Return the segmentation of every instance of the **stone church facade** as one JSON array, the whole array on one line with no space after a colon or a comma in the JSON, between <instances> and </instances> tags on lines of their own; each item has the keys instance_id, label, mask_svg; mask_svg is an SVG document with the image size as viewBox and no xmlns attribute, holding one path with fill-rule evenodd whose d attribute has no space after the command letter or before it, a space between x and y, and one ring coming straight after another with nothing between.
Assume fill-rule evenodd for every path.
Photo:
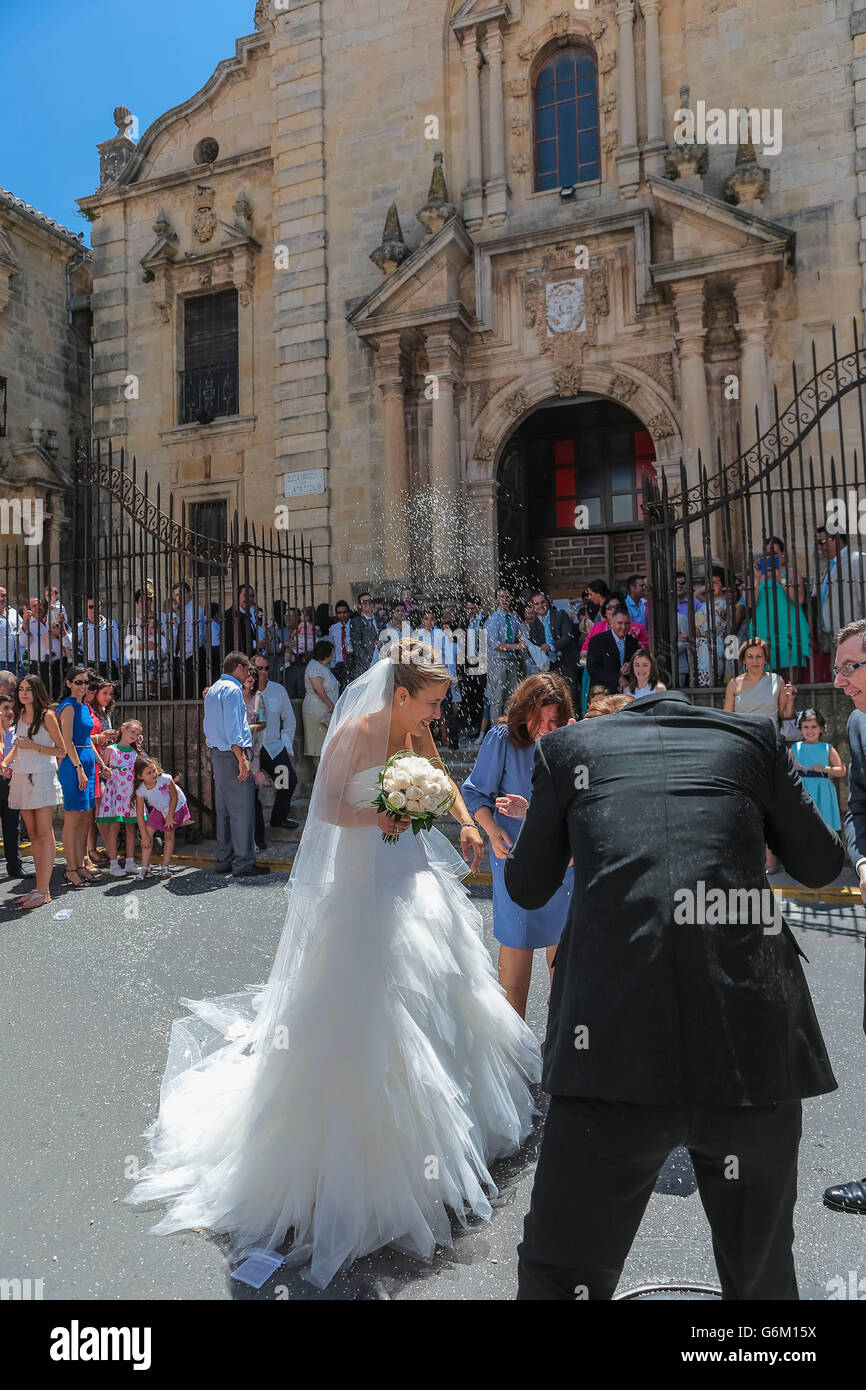
<instances>
[{"instance_id":1,"label":"stone church facade","mask_svg":"<svg viewBox=\"0 0 866 1390\"><path fill-rule=\"evenodd\" d=\"M313 543L319 597L339 598L368 583L385 592L409 581L435 592L462 579L486 594L529 553L554 595L571 595L598 574L617 582L642 563L641 478L697 479L699 456L707 468L755 438L755 411L767 425L791 360L831 354L831 330L862 311L866 257L866 11L851 4L783 0L357 0L260 0L254 27L199 91L132 140L130 113L116 110L117 134L100 146L100 189L79 203L93 222L94 431L126 446L186 511L194 529L219 529L235 510L258 525L286 523ZM749 126L732 118L723 139L711 113L753 112ZM694 116L694 140L677 139L687 111Z\"/></svg>"}]
</instances>

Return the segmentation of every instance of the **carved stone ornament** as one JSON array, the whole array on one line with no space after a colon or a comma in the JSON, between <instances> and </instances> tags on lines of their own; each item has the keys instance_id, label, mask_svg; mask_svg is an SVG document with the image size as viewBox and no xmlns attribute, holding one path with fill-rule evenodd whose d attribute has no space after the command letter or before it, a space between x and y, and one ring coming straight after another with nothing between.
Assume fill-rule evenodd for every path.
<instances>
[{"instance_id":1,"label":"carved stone ornament","mask_svg":"<svg viewBox=\"0 0 866 1390\"><path fill-rule=\"evenodd\" d=\"M628 403L639 389L639 384L630 378L618 373L615 377L611 385L611 394L624 403Z\"/></svg>"},{"instance_id":2,"label":"carved stone ornament","mask_svg":"<svg viewBox=\"0 0 866 1390\"><path fill-rule=\"evenodd\" d=\"M536 50L533 42L527 39L517 50L517 57L522 62L529 62L533 57Z\"/></svg>"},{"instance_id":3,"label":"carved stone ornament","mask_svg":"<svg viewBox=\"0 0 866 1390\"><path fill-rule=\"evenodd\" d=\"M456 206L449 201L443 168L443 156L441 151L435 151L434 156L434 167L428 192L427 202L416 214L418 220L425 228L428 235L434 234L456 215Z\"/></svg>"},{"instance_id":4,"label":"carved stone ornament","mask_svg":"<svg viewBox=\"0 0 866 1390\"><path fill-rule=\"evenodd\" d=\"M392 203L387 211L381 244L370 254L370 258L384 274L390 274L405 260L410 253L404 241L396 204Z\"/></svg>"},{"instance_id":5,"label":"carved stone ornament","mask_svg":"<svg viewBox=\"0 0 866 1390\"><path fill-rule=\"evenodd\" d=\"M554 33L559 37L567 35L572 16L567 12L561 12L553 17L552 24Z\"/></svg>"},{"instance_id":6,"label":"carved stone ornament","mask_svg":"<svg viewBox=\"0 0 866 1390\"><path fill-rule=\"evenodd\" d=\"M753 143L749 141L738 145L734 171L726 180L724 186L725 200L732 204L748 203L763 200L768 195L770 187L770 171L758 165Z\"/></svg>"},{"instance_id":7,"label":"carved stone ornament","mask_svg":"<svg viewBox=\"0 0 866 1390\"><path fill-rule=\"evenodd\" d=\"M671 437L675 434L674 426L665 412L660 412L651 418L647 423L647 427L651 436L655 439L661 439Z\"/></svg>"},{"instance_id":8,"label":"carved stone ornament","mask_svg":"<svg viewBox=\"0 0 866 1390\"><path fill-rule=\"evenodd\" d=\"M257 0L254 13L254 27L259 32L263 31L270 18L270 0Z\"/></svg>"},{"instance_id":9,"label":"carved stone ornament","mask_svg":"<svg viewBox=\"0 0 866 1390\"><path fill-rule=\"evenodd\" d=\"M530 167L530 162L528 156L524 154L518 154L512 159L511 164L512 171L518 175L523 175L527 173Z\"/></svg>"},{"instance_id":10,"label":"carved stone ornament","mask_svg":"<svg viewBox=\"0 0 866 1390\"><path fill-rule=\"evenodd\" d=\"M518 389L507 397L504 404L507 411L512 417L516 418L527 410L530 404L529 398L526 392L522 389Z\"/></svg>"},{"instance_id":11,"label":"carved stone ornament","mask_svg":"<svg viewBox=\"0 0 866 1390\"><path fill-rule=\"evenodd\" d=\"M488 436L480 435L476 440L473 452L473 457L478 460L488 462L493 459L496 449L496 441Z\"/></svg>"},{"instance_id":12,"label":"carved stone ornament","mask_svg":"<svg viewBox=\"0 0 866 1390\"><path fill-rule=\"evenodd\" d=\"M217 225L217 217L214 209L215 197L215 190L211 187L196 185L194 200L193 230L196 240L203 244L211 240Z\"/></svg>"},{"instance_id":13,"label":"carved stone ornament","mask_svg":"<svg viewBox=\"0 0 866 1390\"><path fill-rule=\"evenodd\" d=\"M528 94L528 84L526 79L513 79L503 83L503 92L506 97L516 99L525 98Z\"/></svg>"},{"instance_id":14,"label":"carved stone ornament","mask_svg":"<svg viewBox=\"0 0 866 1390\"><path fill-rule=\"evenodd\" d=\"M511 130L514 135L519 137L526 134L529 127L529 123L527 119L520 117L512 120L511 125Z\"/></svg>"},{"instance_id":15,"label":"carved stone ornament","mask_svg":"<svg viewBox=\"0 0 866 1390\"><path fill-rule=\"evenodd\" d=\"M671 355L666 353L648 355L635 359L629 359L623 364L633 368L636 372L647 376L665 391L668 396L673 396L673 364Z\"/></svg>"},{"instance_id":16,"label":"carved stone ornament","mask_svg":"<svg viewBox=\"0 0 866 1390\"><path fill-rule=\"evenodd\" d=\"M201 266L199 274L199 281L200 287L210 287L212 284L213 274L211 264Z\"/></svg>"},{"instance_id":17,"label":"carved stone ornament","mask_svg":"<svg viewBox=\"0 0 866 1390\"><path fill-rule=\"evenodd\" d=\"M581 389L582 373L579 367L566 365L558 368L553 375L554 385L559 397L565 398L577 395Z\"/></svg>"},{"instance_id":18,"label":"carved stone ornament","mask_svg":"<svg viewBox=\"0 0 866 1390\"><path fill-rule=\"evenodd\" d=\"M245 235L249 230L253 214L252 206L244 193L240 192L233 206L233 211L235 215L236 225Z\"/></svg>"},{"instance_id":19,"label":"carved stone ornament","mask_svg":"<svg viewBox=\"0 0 866 1390\"><path fill-rule=\"evenodd\" d=\"M574 270L574 243L569 240L548 248L540 266L524 272L524 320L526 327L535 329L541 353L552 352L556 361L569 363L580 359L585 348L596 346L598 341L598 321L609 314L606 261L590 257L590 269L579 275Z\"/></svg>"},{"instance_id":20,"label":"carved stone ornament","mask_svg":"<svg viewBox=\"0 0 866 1390\"><path fill-rule=\"evenodd\" d=\"M485 379L471 383L469 390L470 396L470 416L473 424L482 412L490 399L496 395L514 379L513 377Z\"/></svg>"}]
</instances>

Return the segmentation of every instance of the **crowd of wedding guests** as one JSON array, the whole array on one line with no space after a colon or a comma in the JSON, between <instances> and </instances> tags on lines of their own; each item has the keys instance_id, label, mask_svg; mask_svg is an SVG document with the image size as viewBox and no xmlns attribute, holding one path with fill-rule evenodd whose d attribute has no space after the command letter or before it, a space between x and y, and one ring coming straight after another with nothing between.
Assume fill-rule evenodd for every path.
<instances>
[{"instance_id":1,"label":"crowd of wedding guests","mask_svg":"<svg viewBox=\"0 0 866 1390\"><path fill-rule=\"evenodd\" d=\"M156 794L140 777L116 819L114 788L133 778L142 727L131 720L116 732L110 726L114 699L198 698L224 677L224 653L243 654L248 665L240 672L254 786L255 851L267 848L260 788L268 782L275 787L271 826L296 830L298 822L289 815L297 778L293 762L296 720L291 700L301 700L303 751L317 765L337 699L398 637L426 640L453 675L436 730L439 745L458 750L463 743L479 749L491 730L495 748L514 695L531 677L556 677L568 695L573 718L599 713L598 698L628 696L636 699L672 687L725 686L725 709L743 714L770 714L781 723L809 789L834 828L840 823L834 782L845 775L838 754L823 738L823 718L813 710L796 716L797 681L828 680L831 634L859 606L865 576L862 557L843 537L818 528L817 543L826 563L815 595L807 595L802 576L789 567L782 539L770 535L754 560L752 576L713 567L708 582L689 588L685 571L676 572L677 678L661 667L650 646L646 574L633 573L618 591L600 579L590 582L577 600L553 600L540 589L498 590L490 612L472 595L439 607L405 588L396 602L362 590L353 609L348 600L303 609L276 599L268 616L258 604L253 585L240 585L237 600L223 611L214 603L207 614L182 580L171 591L169 611L156 612L153 587L149 582L134 594L135 616L122 630L103 613L99 598L86 598L82 620L72 622L57 588L50 585L15 608L0 585L0 662L7 758L17 741L0 779L0 817L10 875L18 870L18 816L34 812L26 829L43 868L37 868L37 888L22 901L38 906L48 892L49 808L63 798L65 818L63 840L70 887L82 887L106 861L112 873L147 870L151 854L135 862L136 831L155 821L147 808ZM14 729L31 723L29 707L19 697L36 702L30 741L47 750L60 778L40 790L45 805L28 807L21 801L21 776L47 775L46 754L15 739ZM161 839L169 867L174 828L190 817L182 792L150 811L165 816L171 811L171 834ZM81 753L93 785L80 802L76 759ZM117 855L118 826L124 825L126 857ZM84 728L86 710L95 721L92 734ZM112 788L111 758L121 771ZM527 751L535 738L514 747Z\"/></svg>"},{"instance_id":2,"label":"crowd of wedding guests","mask_svg":"<svg viewBox=\"0 0 866 1390\"><path fill-rule=\"evenodd\" d=\"M144 731L139 720L115 718L115 684L92 667L69 666L62 675L66 693L55 703L41 676L32 671L22 677L9 670L0 670L0 730L3 744L0 760L0 815L7 872L10 879L35 878L35 886L5 905L22 909L38 908L51 901L51 879L56 853L54 819L58 806L63 808L62 848L65 860L64 883L75 891L98 882L104 868L114 877L148 878L157 834L162 846L161 878L170 879L176 829L192 821L187 801L179 782L144 748ZM33 875L26 873L20 854L22 820L34 863ZM120 830L124 830L123 857L119 848ZM136 845L140 845L140 862L136 862Z\"/></svg>"}]
</instances>

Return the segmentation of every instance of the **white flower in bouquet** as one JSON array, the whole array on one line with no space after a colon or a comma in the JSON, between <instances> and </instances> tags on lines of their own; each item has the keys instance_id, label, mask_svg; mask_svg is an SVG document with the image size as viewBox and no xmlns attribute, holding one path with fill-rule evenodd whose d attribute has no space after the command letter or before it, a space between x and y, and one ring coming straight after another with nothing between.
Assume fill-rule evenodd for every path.
<instances>
[{"instance_id":1,"label":"white flower in bouquet","mask_svg":"<svg viewBox=\"0 0 866 1390\"><path fill-rule=\"evenodd\" d=\"M456 797L456 790L445 772L433 766L428 759L401 751L389 759L379 777L381 789L374 806L398 819L401 814L411 818L413 833L430 828L436 816L445 814L452 806ZM383 839L390 843L396 843L398 836L383 833Z\"/></svg>"}]
</instances>

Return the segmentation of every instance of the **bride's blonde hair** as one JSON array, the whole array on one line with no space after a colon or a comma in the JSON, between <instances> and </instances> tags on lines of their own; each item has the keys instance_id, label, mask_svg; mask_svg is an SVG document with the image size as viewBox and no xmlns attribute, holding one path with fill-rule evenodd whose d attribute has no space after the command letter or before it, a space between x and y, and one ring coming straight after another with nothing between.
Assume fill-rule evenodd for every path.
<instances>
[{"instance_id":1,"label":"bride's blonde hair","mask_svg":"<svg viewBox=\"0 0 866 1390\"><path fill-rule=\"evenodd\" d=\"M394 684L396 688L405 688L411 696L416 696L426 684L433 682L451 683L451 675L447 667L441 662L437 660L432 646L416 639L408 639L395 642L382 653L395 662Z\"/></svg>"}]
</instances>

